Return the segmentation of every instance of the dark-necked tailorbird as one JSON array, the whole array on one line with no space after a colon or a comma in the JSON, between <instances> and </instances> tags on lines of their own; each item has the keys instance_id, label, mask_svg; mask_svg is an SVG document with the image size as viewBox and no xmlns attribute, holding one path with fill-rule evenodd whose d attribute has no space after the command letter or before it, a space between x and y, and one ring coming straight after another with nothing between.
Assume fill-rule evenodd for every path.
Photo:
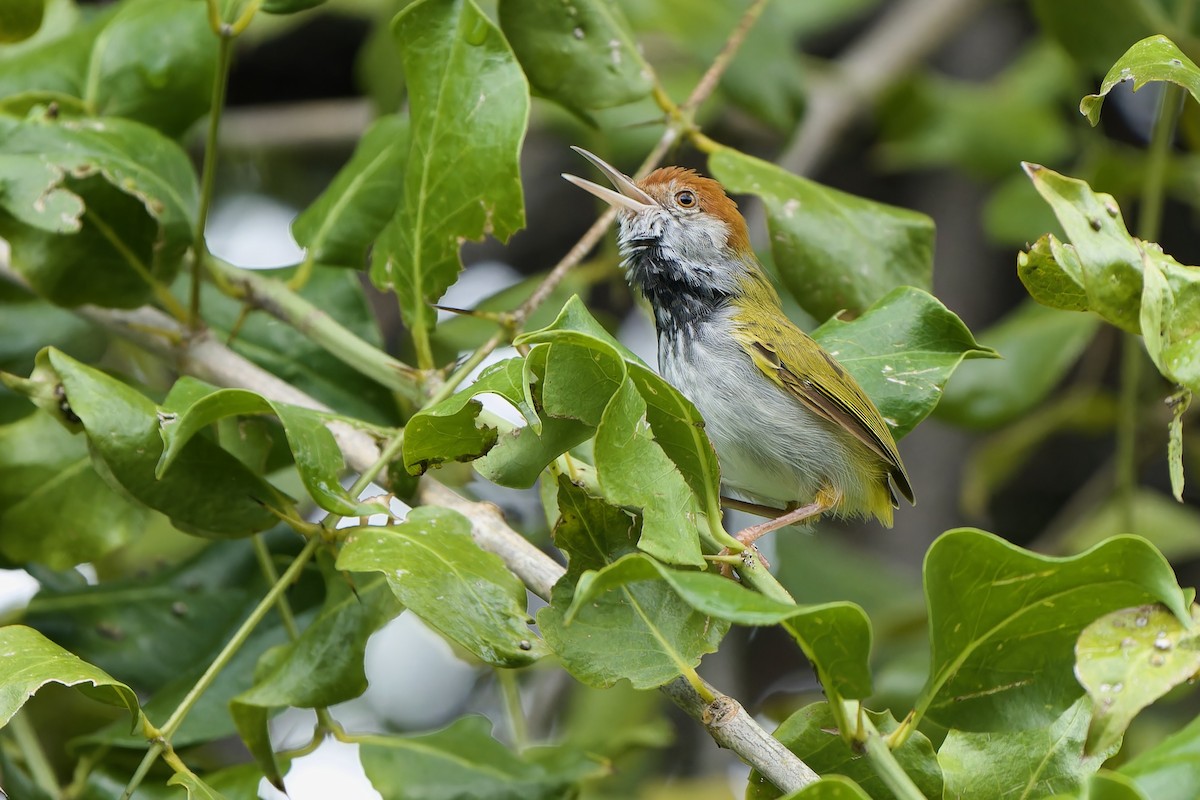
<instances>
[{"instance_id":1,"label":"dark-necked tailorbird","mask_svg":"<svg viewBox=\"0 0 1200 800\"><path fill-rule=\"evenodd\" d=\"M736 537L746 546L772 530L830 513L840 516L873 516L890 528L898 492L913 503L913 492L894 439L878 409L844 367L784 314L778 294L750 246L746 222L719 182L679 167L659 168L637 183L585 149L574 148L604 173L616 191L572 175L563 177L617 208L620 249L627 278L648 299L656 321L660 373L699 409L717 454L724 488L755 502L734 504L775 518L742 530Z\"/></svg>"}]
</instances>

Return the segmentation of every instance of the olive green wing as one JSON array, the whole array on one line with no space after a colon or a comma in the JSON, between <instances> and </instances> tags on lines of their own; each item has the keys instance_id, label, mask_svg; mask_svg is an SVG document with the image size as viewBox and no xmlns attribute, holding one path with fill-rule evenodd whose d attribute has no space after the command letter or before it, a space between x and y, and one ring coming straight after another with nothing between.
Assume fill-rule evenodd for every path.
<instances>
[{"instance_id":1,"label":"olive green wing","mask_svg":"<svg viewBox=\"0 0 1200 800\"><path fill-rule=\"evenodd\" d=\"M910 503L914 502L913 490L893 437L880 413L855 379L830 355L805 333L788 322L769 326L770 335L759 338L748 335L744 328L737 331L734 336L765 375L787 391L812 412L845 429L887 463L896 488Z\"/></svg>"}]
</instances>

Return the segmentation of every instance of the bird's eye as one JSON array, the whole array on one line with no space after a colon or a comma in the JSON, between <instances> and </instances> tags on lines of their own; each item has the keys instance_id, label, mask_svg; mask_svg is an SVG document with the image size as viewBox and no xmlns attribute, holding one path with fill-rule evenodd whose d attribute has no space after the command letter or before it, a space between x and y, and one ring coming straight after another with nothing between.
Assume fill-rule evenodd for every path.
<instances>
[{"instance_id":1,"label":"bird's eye","mask_svg":"<svg viewBox=\"0 0 1200 800\"><path fill-rule=\"evenodd\" d=\"M695 206L697 202L696 196L693 192L686 190L678 192L675 196L675 202L682 208L691 208Z\"/></svg>"}]
</instances>

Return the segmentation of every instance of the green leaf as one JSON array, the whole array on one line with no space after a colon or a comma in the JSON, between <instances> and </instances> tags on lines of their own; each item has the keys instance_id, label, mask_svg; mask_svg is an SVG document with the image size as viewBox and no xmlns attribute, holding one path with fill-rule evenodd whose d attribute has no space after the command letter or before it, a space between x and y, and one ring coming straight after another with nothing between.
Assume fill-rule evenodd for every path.
<instances>
[{"instance_id":1,"label":"green leaf","mask_svg":"<svg viewBox=\"0 0 1200 800\"><path fill-rule=\"evenodd\" d=\"M205 395L182 407L168 405L170 411L159 416L161 438L164 448L155 469L155 474L160 480L169 474L176 461L200 432L224 418L268 414L275 415L283 426L294 461L305 488L316 504L324 510L343 516L368 516L381 512L379 504L359 502L339 482L345 467L343 456L333 435L325 425L331 416L305 408L269 400L254 392L238 389L210 389ZM184 377L180 382L200 382Z\"/></svg>"},{"instance_id":2,"label":"green leaf","mask_svg":"<svg viewBox=\"0 0 1200 800\"><path fill-rule=\"evenodd\" d=\"M306 258L317 263L361 269L366 268L368 248L394 213L403 191L406 161L409 150L409 123L407 117L391 114L377 118L363 134L351 157L317 199L293 221L291 229L296 242L307 249Z\"/></svg>"},{"instance_id":3,"label":"green leaf","mask_svg":"<svg viewBox=\"0 0 1200 800\"><path fill-rule=\"evenodd\" d=\"M230 704L230 712L244 741L273 785L283 787L283 777L272 748L267 722L272 709L287 707L324 708L358 697L368 687L363 662L367 638L402 610L384 579L376 576L353 589L343 575L330 568L325 570L326 594L324 605L311 625L295 640L266 651L258 663L253 687L234 698Z\"/></svg>"},{"instance_id":4,"label":"green leaf","mask_svg":"<svg viewBox=\"0 0 1200 800\"><path fill-rule=\"evenodd\" d=\"M834 698L863 699L872 693L869 660L871 644L871 625L862 609L854 604L841 602L814 606L802 606L778 602L713 573L673 569L641 553L630 553L597 570L589 570L580 575L564 619L569 626L586 606L605 594L641 581L665 581L678 596L698 612L742 625L783 625L794 637L816 669L823 688Z\"/></svg>"},{"instance_id":5,"label":"green leaf","mask_svg":"<svg viewBox=\"0 0 1200 800\"><path fill-rule=\"evenodd\" d=\"M946 796L968 800L993 800L998 797L1045 797L1062 792L1074 794L1117 748L1112 746L1102 754L1085 755L1083 746L1091 713L1091 705L1087 698L1080 698L1055 719L1044 726L1012 731L975 733L951 729L939 750L938 760L945 776Z\"/></svg>"},{"instance_id":6,"label":"green leaf","mask_svg":"<svg viewBox=\"0 0 1200 800\"><path fill-rule=\"evenodd\" d=\"M403 314L410 329L432 330L436 318L427 304L436 301L456 279L460 268L459 247L464 239L477 240L490 233L503 241L525 224L518 158L527 123L529 104L527 82L501 33L471 0L421 0L405 8L396 19L393 30L402 53L410 101L411 139L403 192L395 215L383 230L373 256L371 275L377 286L393 288L399 296Z\"/></svg>"},{"instance_id":7,"label":"green leaf","mask_svg":"<svg viewBox=\"0 0 1200 800\"><path fill-rule=\"evenodd\" d=\"M644 362L606 330L591 314L579 296L575 295L568 300L552 323L544 328L524 333L514 339L514 345L519 346L565 341L592 347L599 350L605 349L592 342L600 342L621 357L624 361L646 366Z\"/></svg>"},{"instance_id":8,"label":"green leaf","mask_svg":"<svg viewBox=\"0 0 1200 800\"><path fill-rule=\"evenodd\" d=\"M644 60L617 5L603 0L581 0L568 5L556 0L501 0L498 10L501 27L534 90L586 119L591 111L627 104L649 96L651 90L650 69Z\"/></svg>"},{"instance_id":9,"label":"green leaf","mask_svg":"<svg viewBox=\"0 0 1200 800\"><path fill-rule=\"evenodd\" d=\"M13 563L37 562L53 569L64 569L99 558L132 539L148 525L150 512L113 491L93 469L85 441L71 434L40 410L13 424L0 427L0 554Z\"/></svg>"},{"instance_id":10,"label":"green leaf","mask_svg":"<svg viewBox=\"0 0 1200 800\"><path fill-rule=\"evenodd\" d=\"M1145 796L1154 800L1191 800L1200 795L1200 717L1196 717L1184 727L1168 736L1119 767L1118 773L1131 779Z\"/></svg>"},{"instance_id":11,"label":"green leaf","mask_svg":"<svg viewBox=\"0 0 1200 800\"><path fill-rule=\"evenodd\" d=\"M1031 6L1040 28L1051 38L1056 41L1089 73L1098 74L1105 72L1128 46L1130 41L1156 32L1161 26L1160 21L1150 18L1151 5L1162 13L1160 4L1129 3L1125 0L1033 0Z\"/></svg>"},{"instance_id":12,"label":"green leaf","mask_svg":"<svg viewBox=\"0 0 1200 800\"><path fill-rule=\"evenodd\" d=\"M790 716L772 734L820 775L840 775L857 783L866 796L880 800L892 800L893 794L876 774L868 759L860 752L851 749L839 734L836 721L827 702L821 702L804 707ZM942 776L930 741L921 732L916 732L892 753L926 798L939 798L943 796ZM771 800L780 797L780 791L752 770L745 800ZM875 725L885 736L898 726L891 714L866 711ZM806 794L800 793L798 797L807 798Z\"/></svg>"},{"instance_id":13,"label":"green leaf","mask_svg":"<svg viewBox=\"0 0 1200 800\"><path fill-rule=\"evenodd\" d=\"M1027 252L1019 252L1017 259L1018 276L1033 299L1039 303L1054 309L1073 311L1087 311L1089 307L1087 292L1075 277L1083 273L1075 247L1063 243L1052 234L1045 234L1037 240Z\"/></svg>"},{"instance_id":14,"label":"green leaf","mask_svg":"<svg viewBox=\"0 0 1200 800\"><path fill-rule=\"evenodd\" d=\"M168 786L182 786L186 791L188 800L226 800L225 796L214 789L193 773L187 772L175 772L167 782Z\"/></svg>"},{"instance_id":15,"label":"green leaf","mask_svg":"<svg viewBox=\"0 0 1200 800\"><path fill-rule=\"evenodd\" d=\"M45 10L44 0L10 0L0 6L0 43L7 44L18 42L27 39L35 34L41 26Z\"/></svg>"},{"instance_id":16,"label":"green leaf","mask_svg":"<svg viewBox=\"0 0 1200 800\"><path fill-rule=\"evenodd\" d=\"M283 324L263 313L255 313L242 320L243 305L207 283L202 288L202 304L207 324L221 340L230 340L235 351L341 413L381 425L397 425L400 421L394 396L387 388L346 364L291 326ZM382 336L368 304L357 275L344 269L328 268L317 265L299 293L369 344L383 348ZM285 282L296 273L294 268L265 273Z\"/></svg>"},{"instance_id":17,"label":"green leaf","mask_svg":"<svg viewBox=\"0 0 1200 800\"><path fill-rule=\"evenodd\" d=\"M1089 776L1082 786L1082 793L1078 796L1083 800L1151 800L1142 793L1134 782L1120 773L1105 770L1101 770Z\"/></svg>"},{"instance_id":18,"label":"green leaf","mask_svg":"<svg viewBox=\"0 0 1200 800\"><path fill-rule=\"evenodd\" d=\"M158 410L152 401L130 387L55 350L48 349L39 354L35 379L40 386L62 387L61 405L68 420L79 424L87 435L94 466L109 485L143 504L167 515L178 528L207 537L243 536L272 527L280 514L294 514L292 501L207 438L194 438L181 452L171 472L157 480L154 471L164 447L159 432Z\"/></svg>"},{"instance_id":19,"label":"green leaf","mask_svg":"<svg viewBox=\"0 0 1200 800\"><path fill-rule=\"evenodd\" d=\"M1067 314L1027 301L980 335L1003 359L999 361L960 364L953 380L946 386L937 410L938 416L956 424L978 429L992 429L1016 420L1042 402L1058 385L1094 337L1099 322L1091 315Z\"/></svg>"},{"instance_id":20,"label":"green leaf","mask_svg":"<svg viewBox=\"0 0 1200 800\"><path fill-rule=\"evenodd\" d=\"M784 800L871 800L870 796L855 782L841 775L834 774L825 777L803 788L784 796Z\"/></svg>"},{"instance_id":21,"label":"green leaf","mask_svg":"<svg viewBox=\"0 0 1200 800\"><path fill-rule=\"evenodd\" d=\"M964 359L997 357L994 351L978 344L961 320L931 295L919 289L901 286L886 295L860 317L848 323L834 317L813 332L813 337L853 375L874 402L897 439L905 435L932 411L940 399L943 386Z\"/></svg>"},{"instance_id":22,"label":"green leaf","mask_svg":"<svg viewBox=\"0 0 1200 800\"><path fill-rule=\"evenodd\" d=\"M240 571L240 586L233 576L217 575L207 580L224 584L232 610L223 603L215 605L215 619L196 622L205 614L208 588L203 592L190 591L187 583L182 584L184 602L159 609L159 619L164 621L161 629L143 627L154 620L134 585L127 585L122 593L100 594L97 599L106 603L94 612L97 618L114 622L109 632L119 631L118 639L107 640L109 649L122 648L121 658L147 660L144 648L147 641L165 642L163 648L175 647L181 652L170 654L173 665L182 662L142 707L150 720L166 720L195 686L199 678L268 589L248 542L221 542L209 548L238 548L245 561L232 565ZM277 613L272 612L261 622L190 711L171 741L180 749L238 734L230 711L231 700L253 686L256 666L268 650L293 641ZM322 596L321 581L314 573L304 576L287 594L300 631L311 625ZM115 724L80 738L80 744L103 744L144 751L147 742L140 731L134 736ZM293 557L298 549L295 534L281 530L281 541L289 546L276 555ZM119 600L133 601L139 606L137 616L126 616ZM163 671L162 665L135 665L135 669ZM78 607L89 599L86 594L71 599ZM157 590L150 594L156 602L165 592ZM218 568L220 561L207 563L208 568Z\"/></svg>"},{"instance_id":23,"label":"green leaf","mask_svg":"<svg viewBox=\"0 0 1200 800\"><path fill-rule=\"evenodd\" d=\"M480 394L498 394L526 412L523 375L524 359L514 358L487 367L471 385L439 403L421 410L411 418L405 427L403 458L406 469L412 474L420 474L441 462L474 460L484 455L497 443L497 428L479 423L478 418L483 404L475 398Z\"/></svg>"},{"instance_id":24,"label":"green leaf","mask_svg":"<svg viewBox=\"0 0 1200 800\"><path fill-rule=\"evenodd\" d=\"M25 621L84 659L122 680L140 694L153 694L200 664L205 667L266 590L249 541L214 542L178 565L149 575L60 588L43 587L28 605ZM146 658L145 643L154 640L159 648L153 658ZM289 532L287 542L294 542L295 536Z\"/></svg>"},{"instance_id":25,"label":"green leaf","mask_svg":"<svg viewBox=\"0 0 1200 800\"><path fill-rule=\"evenodd\" d=\"M1190 599L1179 587L1169 563L1145 540L1131 536L1115 537L1078 556L1059 558L1031 553L992 535L973 529L956 529L940 536L927 552L924 569L931 647L931 674L916 704L918 713L925 709L938 724L969 731L1017 730L1051 724L1078 696L1079 688L1072 673L1074 641L1085 625L1109 611L1151 601L1163 602L1176 616L1187 617ZM986 598L986 602L963 602L963 598Z\"/></svg>"},{"instance_id":26,"label":"green leaf","mask_svg":"<svg viewBox=\"0 0 1200 800\"><path fill-rule=\"evenodd\" d=\"M72 306L84 303L131 308L146 302L153 295L149 279L169 283L191 243L193 221L198 208L198 190L192 166L182 148L152 129L126 119L56 120L17 120L0 115L0 210L0 234L11 243L13 266L22 273L38 293L57 304Z\"/></svg>"},{"instance_id":27,"label":"green leaf","mask_svg":"<svg viewBox=\"0 0 1200 800\"><path fill-rule=\"evenodd\" d=\"M558 758L557 748L534 749L519 757L495 740L490 734L492 723L483 716L463 716L438 732L415 736L373 736L360 747L360 757L367 776L384 800L437 800L441 798L487 798L491 800L553 800L574 795L581 780L604 772L597 764L582 757L571 759Z\"/></svg>"},{"instance_id":28,"label":"green leaf","mask_svg":"<svg viewBox=\"0 0 1200 800\"><path fill-rule=\"evenodd\" d=\"M1043 250L1037 259L1042 273L1050 275L1050 286L1077 285L1086 296L1087 308L1126 331L1143 334L1149 354L1163 376L1194 391L1200 391L1200 270L1179 263L1154 243L1138 240L1127 232L1119 208L1111 196L1094 192L1085 182L1058 174L1039 165L1025 164L1025 169L1042 197L1050 204L1074 247L1075 258L1054 259L1053 263L1046 263ZM1030 288L1040 303L1047 291ZM1022 272L1022 280L1029 286L1028 276ZM1078 292L1067 295L1077 299Z\"/></svg>"},{"instance_id":29,"label":"green leaf","mask_svg":"<svg viewBox=\"0 0 1200 800\"><path fill-rule=\"evenodd\" d=\"M1132 81L1132 88L1135 92L1150 82L1172 82L1186 89L1196 101L1200 103L1200 68L1169 39L1161 34L1143 39L1131 46L1111 67L1105 77L1098 93L1085 96L1080 103L1080 111L1094 127L1098 124L1103 100L1116 85Z\"/></svg>"},{"instance_id":30,"label":"green leaf","mask_svg":"<svg viewBox=\"0 0 1200 800\"><path fill-rule=\"evenodd\" d=\"M208 26L204 5L186 0L130 0L109 6L102 14L88 14L84 24L71 24L71 29L48 35L45 29L4 62L0 75L0 97L27 99L15 107L27 109L34 97L42 106L52 99L64 111L125 117L153 126L172 138L180 136L209 109L216 66L217 41Z\"/></svg>"},{"instance_id":31,"label":"green leaf","mask_svg":"<svg viewBox=\"0 0 1200 800\"><path fill-rule=\"evenodd\" d=\"M1200 617L1200 606L1192 606L1187 628L1170 610L1161 606L1150 605L1118 610L1097 619L1082 631L1075 647L1075 674L1090 696L1096 708L1087 736L1087 752L1092 753L1118 748L1126 729L1136 714L1175 687L1193 679L1200 670L1200 629L1194 625Z\"/></svg>"},{"instance_id":32,"label":"green leaf","mask_svg":"<svg viewBox=\"0 0 1200 800\"><path fill-rule=\"evenodd\" d=\"M786 172L776 166L723 147L709 157L709 168L729 191L753 194L761 198L766 209L773 259L785 285L804 309L818 319L826 319L844 310L859 314L898 286L931 286L934 229L932 220L922 214L849 195Z\"/></svg>"},{"instance_id":33,"label":"green leaf","mask_svg":"<svg viewBox=\"0 0 1200 800\"><path fill-rule=\"evenodd\" d=\"M4 726L32 695L50 682L77 688L90 698L115 706L123 706L131 713L133 725L141 718L137 697L129 687L115 680L102 670L80 659L70 652L53 643L36 630L22 625L11 625L0 628L0 727Z\"/></svg>"},{"instance_id":34,"label":"green leaf","mask_svg":"<svg viewBox=\"0 0 1200 800\"><path fill-rule=\"evenodd\" d=\"M327 0L266 0L261 7L264 12L275 14L290 14L311 9L323 4Z\"/></svg>"},{"instance_id":35,"label":"green leaf","mask_svg":"<svg viewBox=\"0 0 1200 800\"><path fill-rule=\"evenodd\" d=\"M1188 390L1181 390L1167 400L1172 412L1172 417L1168 427L1168 465L1172 494L1177 502L1183 503L1184 476L1183 455L1183 416L1191 405L1192 393Z\"/></svg>"},{"instance_id":36,"label":"green leaf","mask_svg":"<svg viewBox=\"0 0 1200 800\"><path fill-rule=\"evenodd\" d=\"M555 543L569 555L568 573L554 587L551 605L538 612L537 621L548 645L569 672L588 686L609 687L624 677L636 688L653 688L679 677L684 667L695 668L703 654L715 651L729 624L694 610L664 579L638 581L597 597L593 602L581 606L569 624L565 618L577 583L587 570L597 570L636 550L640 522L623 511L594 497L560 477L558 500L560 519L554 530Z\"/></svg>"},{"instance_id":37,"label":"green leaf","mask_svg":"<svg viewBox=\"0 0 1200 800\"><path fill-rule=\"evenodd\" d=\"M210 108L213 82L217 74L217 38L210 29L205 6L188 0L136 0L120 4L118 11L98 35L92 48L81 96L97 115L132 119L157 128L170 138L180 137Z\"/></svg>"},{"instance_id":38,"label":"green leaf","mask_svg":"<svg viewBox=\"0 0 1200 800\"><path fill-rule=\"evenodd\" d=\"M337 561L338 570L383 572L398 600L437 630L485 662L495 666L512 667L526 665L545 655L545 644L527 627L526 588L504 565L500 558L479 548L471 538L470 523L462 515L444 508L421 507L413 509L402 524L386 527L363 527L350 529Z\"/></svg>"},{"instance_id":39,"label":"green leaf","mask_svg":"<svg viewBox=\"0 0 1200 800\"><path fill-rule=\"evenodd\" d=\"M698 531L701 524L708 528L715 522L701 518L705 513L677 466L658 443L647 418L648 407L632 380L627 378L606 407L595 437L594 458L600 487L605 498L616 505L638 510L642 521L639 548L661 560L674 564L704 566Z\"/></svg>"}]
</instances>

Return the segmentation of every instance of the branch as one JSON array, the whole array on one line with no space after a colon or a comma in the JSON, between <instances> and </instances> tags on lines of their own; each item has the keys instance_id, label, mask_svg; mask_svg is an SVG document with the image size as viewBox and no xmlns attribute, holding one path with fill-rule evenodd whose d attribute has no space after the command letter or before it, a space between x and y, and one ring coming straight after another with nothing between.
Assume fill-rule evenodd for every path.
<instances>
[{"instance_id":1,"label":"branch","mask_svg":"<svg viewBox=\"0 0 1200 800\"><path fill-rule=\"evenodd\" d=\"M73 310L79 315L173 364L179 371L223 387L248 389L272 400L324 411L331 409L239 355L204 331L190 336L185 326L150 306L127 311L83 305ZM786 794L816 780L818 776L755 721L736 700L710 687L714 702L709 703L682 677L660 688L665 694L707 729L718 745L732 750L746 763L756 769ZM552 587L566 570L508 525L494 504L471 501L427 477L420 482L419 501L457 510L471 521L473 537L480 547L499 556L533 593L549 601ZM331 420L328 424L351 469L361 472L370 468L380 459L380 449L372 436L343 423ZM0 277L28 289L28 283L10 266L6 253L0 253Z\"/></svg>"},{"instance_id":2,"label":"branch","mask_svg":"<svg viewBox=\"0 0 1200 800\"><path fill-rule=\"evenodd\" d=\"M779 166L798 174L810 173L828 155L828 151L839 141L846 128L875 103L884 92L903 78L984 4L987 0L899 0L832 63L829 77L813 82L808 95L806 112L800 129L778 161Z\"/></svg>"}]
</instances>

